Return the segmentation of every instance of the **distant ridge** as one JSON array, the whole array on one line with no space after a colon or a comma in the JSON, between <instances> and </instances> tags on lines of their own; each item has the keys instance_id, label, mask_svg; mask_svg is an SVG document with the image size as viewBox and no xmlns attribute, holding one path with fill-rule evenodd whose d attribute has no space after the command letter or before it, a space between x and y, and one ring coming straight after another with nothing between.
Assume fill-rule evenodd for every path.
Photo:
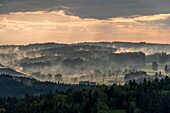
<instances>
[{"instance_id":1,"label":"distant ridge","mask_svg":"<svg viewBox=\"0 0 170 113\"><path fill-rule=\"evenodd\" d=\"M16 76L26 76L26 75L20 72L17 72L16 70L9 68L8 68L2 67L4 68L0 68L0 74L4 74Z\"/></svg>"},{"instance_id":2,"label":"distant ridge","mask_svg":"<svg viewBox=\"0 0 170 113\"><path fill-rule=\"evenodd\" d=\"M83 85L78 85L64 84L48 82L42 82L35 79L23 77L18 77L10 75L4 74L0 74L0 98L15 96L18 97L22 97L26 95L32 95L30 94L36 95L49 93L50 91L55 92L56 90L59 91L66 91L70 89L76 89L74 90L85 87L89 87L91 86Z\"/></svg>"},{"instance_id":3,"label":"distant ridge","mask_svg":"<svg viewBox=\"0 0 170 113\"><path fill-rule=\"evenodd\" d=\"M166 43L168 44L162 43L157 43L143 42L132 42L118 41L108 42L110 41L101 41L97 42L82 42L68 43L64 43L50 42L41 43L37 43L23 44L24 45L20 44L19 45L17 44L12 44L0 45L0 47L5 46L21 47L35 46L48 45L65 45L80 44L88 44L93 43L91 44L98 43L107 43L107 44L111 43L109 44L120 43L135 44L142 44L157 45L170 45L170 44Z\"/></svg>"},{"instance_id":4,"label":"distant ridge","mask_svg":"<svg viewBox=\"0 0 170 113\"><path fill-rule=\"evenodd\" d=\"M0 63L0 68L1 68L5 66Z\"/></svg>"}]
</instances>

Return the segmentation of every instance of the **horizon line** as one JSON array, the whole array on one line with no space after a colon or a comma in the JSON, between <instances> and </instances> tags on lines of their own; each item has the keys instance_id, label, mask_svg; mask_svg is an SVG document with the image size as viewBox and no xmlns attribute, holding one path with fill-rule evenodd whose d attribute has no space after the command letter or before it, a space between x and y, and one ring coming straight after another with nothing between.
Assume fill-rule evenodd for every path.
<instances>
[{"instance_id":1,"label":"horizon line","mask_svg":"<svg viewBox=\"0 0 170 113\"><path fill-rule=\"evenodd\" d=\"M90 43L126 43L141 44L145 44L160 45L170 45L170 43L160 43L156 42L150 43L152 42L138 41L122 41L116 40L118 41L81 41L72 43L58 42L54 42L56 41L52 42L53 41L46 42L39 42L24 44L0 44L0 46L26 46L40 44L51 44L49 43L54 44L66 44L70 45L75 44Z\"/></svg>"}]
</instances>

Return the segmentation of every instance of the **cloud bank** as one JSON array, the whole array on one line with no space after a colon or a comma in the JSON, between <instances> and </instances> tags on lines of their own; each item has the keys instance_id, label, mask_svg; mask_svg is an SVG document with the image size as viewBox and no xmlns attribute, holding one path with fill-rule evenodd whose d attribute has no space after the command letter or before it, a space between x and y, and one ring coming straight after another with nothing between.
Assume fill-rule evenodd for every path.
<instances>
[{"instance_id":1,"label":"cloud bank","mask_svg":"<svg viewBox=\"0 0 170 113\"><path fill-rule=\"evenodd\" d=\"M0 0L0 44L23 44L41 42L48 42L50 41L55 42L72 43L86 41L142 41L151 42L170 43L169 39L170 35L170 6L169 8L170 1L168 0L108 0Z\"/></svg>"},{"instance_id":2,"label":"cloud bank","mask_svg":"<svg viewBox=\"0 0 170 113\"><path fill-rule=\"evenodd\" d=\"M102 19L88 18L80 18L80 17L67 14L64 10L58 10L56 11L45 11L23 12L12 12L8 14L1 14L0 23L0 37L2 37L0 43L3 44L14 43L14 44L18 43L23 44L28 43L43 42L47 42L52 41L57 42L70 43L86 41L113 41L117 40L122 41L126 40L127 41L149 41L167 43L168 38L169 40L170 32L169 34L170 26L166 23L170 21L170 14L160 14L145 16L123 17L118 17L105 19L101 20Z\"/></svg>"},{"instance_id":3,"label":"cloud bank","mask_svg":"<svg viewBox=\"0 0 170 113\"><path fill-rule=\"evenodd\" d=\"M105 19L115 17L125 17L135 15L146 15L163 14L170 13L170 9L169 4L170 6L170 1L168 0L0 0L1 7L0 8L0 12L1 14L13 12L25 12L44 11L50 11L63 10L68 14L72 13L70 14L83 18L88 18Z\"/></svg>"}]
</instances>

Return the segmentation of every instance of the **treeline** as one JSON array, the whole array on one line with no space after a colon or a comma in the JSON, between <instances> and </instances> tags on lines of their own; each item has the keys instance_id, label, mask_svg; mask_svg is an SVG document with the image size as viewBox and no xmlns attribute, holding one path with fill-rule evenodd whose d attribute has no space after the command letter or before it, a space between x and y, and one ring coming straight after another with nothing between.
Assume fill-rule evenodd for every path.
<instances>
[{"instance_id":1,"label":"treeline","mask_svg":"<svg viewBox=\"0 0 170 113\"><path fill-rule=\"evenodd\" d=\"M131 81L123 86L116 85L108 86L103 86L105 85L99 86L89 87L77 90L71 89L65 92L60 91L56 91L55 93L50 92L47 94L36 96L31 95L27 95L23 98L9 97L4 99L0 99L0 113L170 113L170 77L166 77L160 80L156 79L152 82L144 80L143 83L138 84L134 81Z\"/></svg>"},{"instance_id":2,"label":"treeline","mask_svg":"<svg viewBox=\"0 0 170 113\"><path fill-rule=\"evenodd\" d=\"M37 95L42 94L46 94L51 91L55 92L56 90L61 91L67 91L69 89L73 88L77 90L78 89L80 89L84 87L88 87L90 86L71 84L66 84L60 83L44 82L38 81L35 79L28 78L24 77L17 77L8 75L0 74L0 98L11 96L22 97L27 94Z\"/></svg>"}]
</instances>

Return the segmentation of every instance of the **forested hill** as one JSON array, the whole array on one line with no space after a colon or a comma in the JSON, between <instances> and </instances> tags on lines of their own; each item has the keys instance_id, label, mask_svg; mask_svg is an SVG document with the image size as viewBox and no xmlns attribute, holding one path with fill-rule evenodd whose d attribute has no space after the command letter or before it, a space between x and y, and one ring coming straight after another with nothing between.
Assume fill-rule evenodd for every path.
<instances>
[{"instance_id":1,"label":"forested hill","mask_svg":"<svg viewBox=\"0 0 170 113\"><path fill-rule=\"evenodd\" d=\"M51 92L47 94L37 96L27 95L23 98L18 98L13 97L5 99L0 99L0 112L3 113L170 113L170 79L166 76L165 79L161 79L160 82L157 78L152 82L144 80L144 82L139 84L138 85L135 81L131 81L127 84L123 86L114 85L110 86L99 86L88 88L81 89L77 90L68 90L65 92L57 92L53 93Z\"/></svg>"},{"instance_id":2,"label":"forested hill","mask_svg":"<svg viewBox=\"0 0 170 113\"><path fill-rule=\"evenodd\" d=\"M4 97L13 96L22 97L27 94L42 94L47 93L51 91L57 91L55 90L62 91L67 91L67 90L72 88L77 89L83 87L88 87L86 86L78 85L62 84L57 83L45 82L38 81L34 79L21 77L16 77L8 75L2 75L4 74L0 75L0 98Z\"/></svg>"}]
</instances>

